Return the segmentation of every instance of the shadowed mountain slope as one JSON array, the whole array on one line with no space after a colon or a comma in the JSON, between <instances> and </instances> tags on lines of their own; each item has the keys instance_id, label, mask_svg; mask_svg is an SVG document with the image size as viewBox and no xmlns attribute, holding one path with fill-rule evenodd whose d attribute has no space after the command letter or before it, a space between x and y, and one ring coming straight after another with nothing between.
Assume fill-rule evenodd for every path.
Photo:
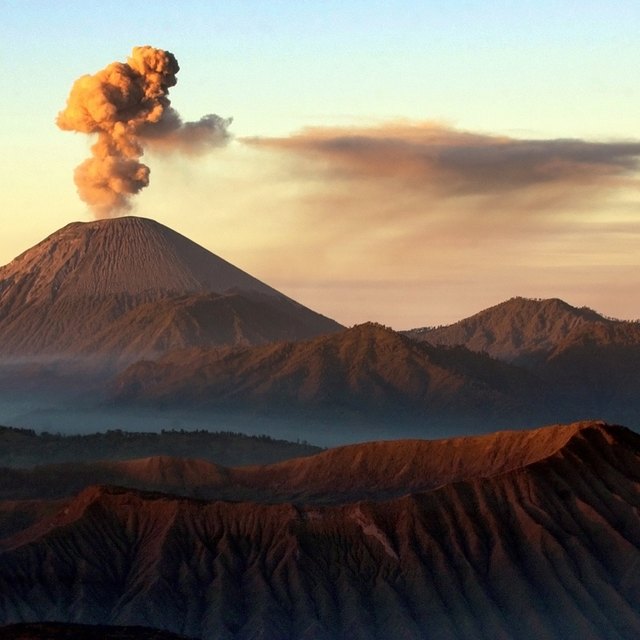
<instances>
[{"instance_id":1,"label":"shadowed mountain slope","mask_svg":"<svg viewBox=\"0 0 640 640\"><path fill-rule=\"evenodd\" d=\"M544 396L544 385L533 375L464 348L434 347L426 343L418 343L380 325L368 323L337 333L297 343L282 343L250 348L185 350L170 353L154 362L139 362L117 377L113 385L111 397L115 403L169 406L185 405L214 407L249 406L287 412L309 408L347 413L352 412L382 416L418 415L425 418L475 418L512 419L523 414Z\"/></svg>"},{"instance_id":2,"label":"shadowed mountain slope","mask_svg":"<svg viewBox=\"0 0 640 640\"><path fill-rule=\"evenodd\" d=\"M189 345L262 343L273 340L305 338L338 329L338 324L298 304L171 229L149 219L127 217L83 223L73 223L59 230L0 269L0 353L4 356L44 356L70 359L81 355L95 359L138 356L156 354L172 347Z\"/></svg>"},{"instance_id":3,"label":"shadowed mountain slope","mask_svg":"<svg viewBox=\"0 0 640 640\"><path fill-rule=\"evenodd\" d=\"M14 538L0 555L0 617L7 622L52 619L97 624L149 625L200 638L330 639L348 637L365 640L389 638L455 640L499 639L562 640L567 638L635 640L640 633L640 487L640 436L622 428L595 424L569 427L567 435L541 431L542 445L532 433L527 446L544 456L489 477L474 477L385 502L361 502L339 506L302 506L211 502L105 487L90 487L52 518L47 518Z\"/></svg>"}]
</instances>

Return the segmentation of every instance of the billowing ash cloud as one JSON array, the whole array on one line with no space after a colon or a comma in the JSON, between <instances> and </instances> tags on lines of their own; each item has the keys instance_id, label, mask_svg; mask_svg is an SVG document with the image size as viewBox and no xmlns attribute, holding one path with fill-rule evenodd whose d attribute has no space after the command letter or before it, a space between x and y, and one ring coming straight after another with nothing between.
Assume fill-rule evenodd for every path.
<instances>
[{"instance_id":1,"label":"billowing ash cloud","mask_svg":"<svg viewBox=\"0 0 640 640\"><path fill-rule=\"evenodd\" d=\"M227 128L231 121L212 114L204 116L200 121L183 123L177 111L172 108L168 97L169 89L176 84L179 65L172 53L148 46L134 47L126 63L114 62L95 74L81 76L73 85L65 109L57 116L57 124L61 129L97 135L97 140L91 148L93 156L78 166L75 172L75 181L80 196L91 208L97 217L107 217L121 214L130 208L129 198L149 184L149 168L139 161L146 146L162 152L198 153L224 143L228 137Z\"/></svg>"}]
</instances>

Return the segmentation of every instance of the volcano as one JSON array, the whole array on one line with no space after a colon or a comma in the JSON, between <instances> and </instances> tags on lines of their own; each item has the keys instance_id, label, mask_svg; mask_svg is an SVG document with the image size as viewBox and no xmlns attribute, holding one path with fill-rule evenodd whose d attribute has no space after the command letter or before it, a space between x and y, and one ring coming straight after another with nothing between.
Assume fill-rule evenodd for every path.
<instances>
[{"instance_id":1,"label":"volcano","mask_svg":"<svg viewBox=\"0 0 640 640\"><path fill-rule=\"evenodd\" d=\"M145 218L125 217L68 224L0 269L0 356L5 358L60 359L84 358L101 363L132 360L159 354L176 347L224 344L261 344L275 340L307 338L340 329L337 323L301 305L166 226Z\"/></svg>"}]
</instances>

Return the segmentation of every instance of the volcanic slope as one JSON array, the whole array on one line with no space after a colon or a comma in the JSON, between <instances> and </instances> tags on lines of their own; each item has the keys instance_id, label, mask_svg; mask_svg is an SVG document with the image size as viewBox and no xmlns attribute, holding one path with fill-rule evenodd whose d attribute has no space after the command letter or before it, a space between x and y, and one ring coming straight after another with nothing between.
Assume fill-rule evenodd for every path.
<instances>
[{"instance_id":1,"label":"volcanic slope","mask_svg":"<svg viewBox=\"0 0 640 640\"><path fill-rule=\"evenodd\" d=\"M563 640L567 638L634 640L640 635L640 436L623 428L591 423L531 435L526 447L542 455L513 459L516 466L486 477L479 465L471 478L384 502L360 502L335 506L208 502L108 487L89 487L59 513L15 537L0 555L0 618L8 623L54 620L84 623L151 626L200 638L328 639L349 637L359 640L391 638L453 640ZM483 459L485 441L469 460ZM519 449L505 448L500 457Z\"/></svg>"},{"instance_id":2,"label":"volcanic slope","mask_svg":"<svg viewBox=\"0 0 640 640\"><path fill-rule=\"evenodd\" d=\"M369 323L307 341L282 343L249 348L201 349L172 352L157 360L136 363L115 379L111 397L114 403L169 406L252 407L287 412L303 409L324 410L343 415L354 413L385 419L390 416L418 416L422 419L457 420L488 418L509 421L531 414L532 406L543 407L544 385L539 379L525 371L463 348L434 347L426 343L417 343L381 325Z\"/></svg>"},{"instance_id":3,"label":"volcanic slope","mask_svg":"<svg viewBox=\"0 0 640 640\"><path fill-rule=\"evenodd\" d=\"M300 305L181 235L152 220L132 216L84 223L72 223L56 232L0 269L0 354L6 357L41 356L70 358L82 355L95 359L144 357L178 346L210 344L258 344L278 339L299 339L337 330L338 324Z\"/></svg>"}]
</instances>

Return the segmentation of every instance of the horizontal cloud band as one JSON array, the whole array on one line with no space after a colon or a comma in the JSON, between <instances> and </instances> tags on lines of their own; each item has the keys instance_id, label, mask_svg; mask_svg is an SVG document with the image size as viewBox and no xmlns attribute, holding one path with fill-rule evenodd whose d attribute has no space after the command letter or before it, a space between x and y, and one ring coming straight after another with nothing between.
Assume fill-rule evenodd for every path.
<instances>
[{"instance_id":1,"label":"horizontal cloud band","mask_svg":"<svg viewBox=\"0 0 640 640\"><path fill-rule=\"evenodd\" d=\"M322 163L322 167L340 177L391 178L444 195L487 194L549 183L565 183L593 185L632 175L637 170L640 153L640 142L595 142L571 139L528 140L466 132L437 123L426 122L413 124L399 123L366 128L309 128L288 137L270 138L244 138L243 143L256 147L292 153Z\"/></svg>"}]
</instances>

